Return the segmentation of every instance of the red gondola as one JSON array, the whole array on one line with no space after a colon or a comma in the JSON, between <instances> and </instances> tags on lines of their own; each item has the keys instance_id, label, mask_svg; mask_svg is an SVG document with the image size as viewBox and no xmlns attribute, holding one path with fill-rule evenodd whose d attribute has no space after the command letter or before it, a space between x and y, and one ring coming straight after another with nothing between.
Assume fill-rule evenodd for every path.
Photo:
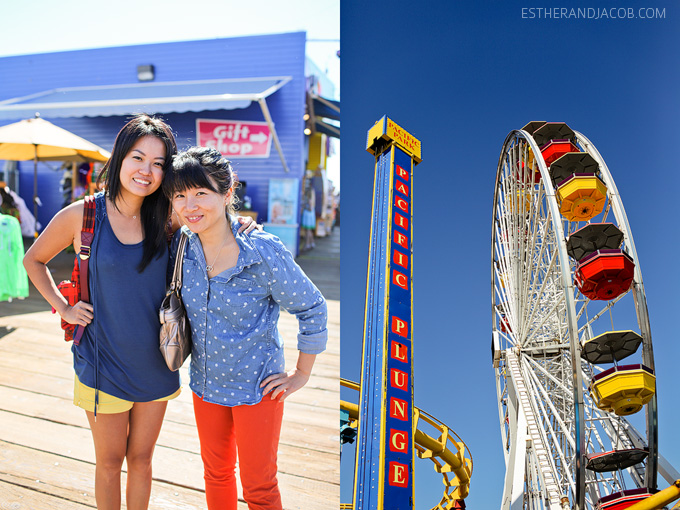
<instances>
[{"instance_id":1,"label":"red gondola","mask_svg":"<svg viewBox=\"0 0 680 510\"><path fill-rule=\"evenodd\" d=\"M580 152L573 142L569 140L552 140L540 149L547 167L550 166L552 162L558 159L568 153Z\"/></svg>"},{"instance_id":2,"label":"red gondola","mask_svg":"<svg viewBox=\"0 0 680 510\"><path fill-rule=\"evenodd\" d=\"M622 510L627 508L638 502L650 497L653 494L646 488L641 488L637 489L633 489L625 490L600 498L596 508L598 510Z\"/></svg>"},{"instance_id":3,"label":"red gondola","mask_svg":"<svg viewBox=\"0 0 680 510\"><path fill-rule=\"evenodd\" d=\"M624 293L629 289L633 280L635 264L630 256L620 249L604 249L593 252L578 263L575 273L574 281L582 294L592 300L611 300Z\"/></svg>"}]
</instances>

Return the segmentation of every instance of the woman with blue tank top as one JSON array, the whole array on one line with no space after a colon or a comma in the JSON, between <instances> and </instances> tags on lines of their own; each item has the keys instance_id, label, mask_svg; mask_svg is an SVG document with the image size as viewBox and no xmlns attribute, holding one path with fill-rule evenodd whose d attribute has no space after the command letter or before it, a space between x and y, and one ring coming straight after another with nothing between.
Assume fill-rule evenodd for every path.
<instances>
[{"instance_id":1,"label":"woman with blue tank top","mask_svg":"<svg viewBox=\"0 0 680 510\"><path fill-rule=\"evenodd\" d=\"M79 253L84 209L82 200L70 205L56 215L26 254L24 264L35 287L67 323L86 327L79 345L72 345L75 374L74 404L85 409L93 436L96 456L95 497L98 510L121 509L121 471L123 460L127 462L126 502L128 510L144 510L148 508L151 486L151 460L168 401L180 393L179 373L169 370L159 350L159 329L158 310L164 297L168 256L166 229L170 203L161 190L161 185L176 149L175 139L169 126L161 120L144 114L135 117L123 127L116 137L111 155L100 176L106 191L95 195L96 221L89 265L88 282L91 304L80 301L71 307L59 292L46 265L56 255L72 243Z\"/></svg>"}]
</instances>

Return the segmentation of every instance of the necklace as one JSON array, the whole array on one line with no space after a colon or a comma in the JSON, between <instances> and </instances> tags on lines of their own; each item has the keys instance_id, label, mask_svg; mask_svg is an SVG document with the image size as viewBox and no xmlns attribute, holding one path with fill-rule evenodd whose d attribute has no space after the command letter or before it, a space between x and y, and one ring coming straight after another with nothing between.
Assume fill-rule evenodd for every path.
<instances>
[{"instance_id":1,"label":"necklace","mask_svg":"<svg viewBox=\"0 0 680 510\"><path fill-rule=\"evenodd\" d=\"M223 242L219 250L212 263L212 264L206 266L207 273L208 272L212 272L214 269L214 265L221 252L223 248L226 244L228 237L227 236Z\"/></svg>"},{"instance_id":2,"label":"necklace","mask_svg":"<svg viewBox=\"0 0 680 510\"><path fill-rule=\"evenodd\" d=\"M119 209L119 212L124 216L128 218L131 218L135 220L137 219L139 213L136 215L130 215L126 213Z\"/></svg>"},{"instance_id":3,"label":"necklace","mask_svg":"<svg viewBox=\"0 0 680 510\"><path fill-rule=\"evenodd\" d=\"M138 216L139 212L137 215L131 215L124 213L121 209L114 205L114 206L118 212L122 215L127 218L132 218L130 219L136 220ZM108 196L107 197L108 199Z\"/></svg>"}]
</instances>

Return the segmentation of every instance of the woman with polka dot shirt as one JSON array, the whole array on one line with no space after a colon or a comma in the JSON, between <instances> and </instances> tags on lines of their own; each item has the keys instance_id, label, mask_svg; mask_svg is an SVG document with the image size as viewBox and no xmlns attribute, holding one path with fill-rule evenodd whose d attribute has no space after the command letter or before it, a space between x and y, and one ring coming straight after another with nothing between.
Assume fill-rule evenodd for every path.
<instances>
[{"instance_id":1,"label":"woman with polka dot shirt","mask_svg":"<svg viewBox=\"0 0 680 510\"><path fill-rule=\"evenodd\" d=\"M182 296L192 329L191 387L204 467L207 503L210 510L237 509L235 470L237 451L244 498L251 509L282 509L276 477L276 460L284 400L308 381L316 355L325 349L327 335L326 324L327 316L325 299L296 263L292 255L278 238L265 232L254 232L248 236L239 234L237 224L225 213L231 205L235 178L230 164L216 149L193 147L174 157L172 170L164 183L164 188L189 238L184 255ZM280 306L297 316L299 327L297 343L299 354L295 369L285 372L283 345L277 328ZM171 254L175 254L180 236L176 233Z\"/></svg>"}]
</instances>

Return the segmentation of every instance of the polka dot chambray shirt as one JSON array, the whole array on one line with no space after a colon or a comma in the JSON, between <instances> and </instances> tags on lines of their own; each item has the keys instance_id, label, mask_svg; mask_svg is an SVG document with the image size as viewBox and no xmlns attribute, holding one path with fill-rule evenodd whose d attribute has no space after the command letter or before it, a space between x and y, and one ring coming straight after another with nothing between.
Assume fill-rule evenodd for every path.
<instances>
[{"instance_id":1,"label":"polka dot chambray shirt","mask_svg":"<svg viewBox=\"0 0 680 510\"><path fill-rule=\"evenodd\" d=\"M292 255L278 238L268 233L255 231L248 235L238 234L239 223L233 222L232 228L240 250L236 266L208 279L205 259L199 238L185 227L181 229L189 235L183 266L182 298L186 308L192 331L192 348L190 370L190 389L207 402L230 406L256 404L262 399L261 381L268 376L285 371L283 344L277 328L280 306L297 316L299 327L297 346L300 351L312 354L321 353L325 348L327 337L327 312L325 300L319 291L295 262ZM179 231L172 242L170 268L173 264L179 238Z\"/></svg>"}]
</instances>

